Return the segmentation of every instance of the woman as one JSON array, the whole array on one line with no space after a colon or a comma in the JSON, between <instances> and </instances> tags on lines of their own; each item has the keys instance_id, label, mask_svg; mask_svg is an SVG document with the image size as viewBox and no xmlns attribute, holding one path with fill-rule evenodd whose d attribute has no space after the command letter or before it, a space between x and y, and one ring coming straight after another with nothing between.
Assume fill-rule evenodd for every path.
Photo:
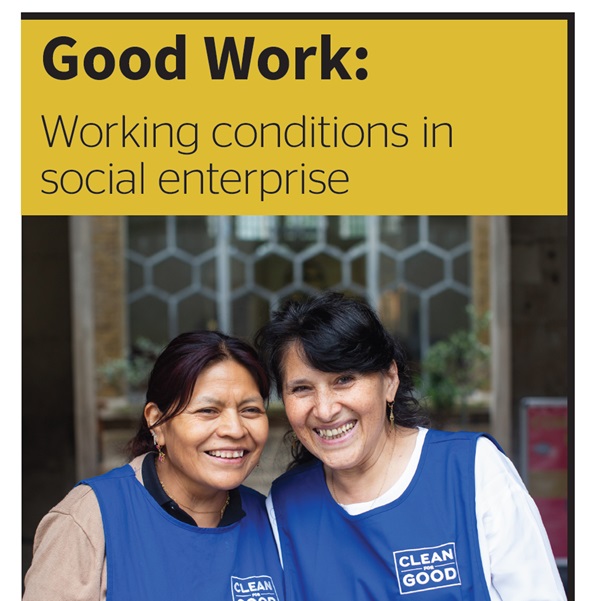
<instances>
[{"instance_id":1,"label":"woman","mask_svg":"<svg viewBox=\"0 0 600 601\"><path fill-rule=\"evenodd\" d=\"M565 594L540 517L513 465L489 436L473 433L449 433L425 429L426 421L412 394L406 358L368 305L332 292L298 303L292 303L276 313L255 339L270 368L296 439L293 452L295 467L274 481L267 503L282 558L287 601L329 601L334 598L355 601L397 599L401 595L415 593L417 601L456 599L479 601L565 600Z\"/></svg>"},{"instance_id":2,"label":"woman","mask_svg":"<svg viewBox=\"0 0 600 601\"><path fill-rule=\"evenodd\" d=\"M265 601L282 601L281 567L265 509L263 495L240 484L256 466L269 434L265 404L269 393L268 377L254 350L243 341L215 332L199 331L179 335L163 350L151 372L141 426L130 444L132 462L98 477L84 480L43 518L36 533L33 561L25 579L24 600L109 601L217 599L237 601L248 598L253 591L260 591Z\"/></svg>"}]
</instances>

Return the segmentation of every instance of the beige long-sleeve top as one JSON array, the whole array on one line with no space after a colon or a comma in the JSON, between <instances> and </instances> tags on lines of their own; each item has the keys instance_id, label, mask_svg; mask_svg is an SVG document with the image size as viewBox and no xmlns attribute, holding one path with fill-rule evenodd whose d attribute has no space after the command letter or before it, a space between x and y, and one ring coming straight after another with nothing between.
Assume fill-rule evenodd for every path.
<instances>
[{"instance_id":1,"label":"beige long-sleeve top","mask_svg":"<svg viewBox=\"0 0 600 601\"><path fill-rule=\"evenodd\" d=\"M54 507L44 517L37 528L34 540L32 564L25 577L25 589L23 601L104 601L106 597L106 567L105 544L101 513L95 494L90 487L83 485L74 488ZM141 469L144 456L137 457L130 463L139 481L143 484Z\"/></svg>"}]
</instances>

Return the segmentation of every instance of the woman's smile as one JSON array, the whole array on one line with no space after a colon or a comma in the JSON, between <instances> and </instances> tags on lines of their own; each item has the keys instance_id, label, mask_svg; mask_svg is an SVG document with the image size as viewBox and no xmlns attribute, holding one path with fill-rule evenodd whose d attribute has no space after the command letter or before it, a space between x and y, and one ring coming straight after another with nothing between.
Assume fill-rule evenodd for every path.
<instances>
[{"instance_id":1,"label":"woman's smile","mask_svg":"<svg viewBox=\"0 0 600 601\"><path fill-rule=\"evenodd\" d=\"M315 428L313 429L319 437L326 441L335 441L345 439L347 434L351 432L357 424L357 420L351 420L340 426L323 428Z\"/></svg>"},{"instance_id":2,"label":"woman's smile","mask_svg":"<svg viewBox=\"0 0 600 601\"><path fill-rule=\"evenodd\" d=\"M206 451L207 454L214 457L225 459L235 459L242 458L247 452L243 450L216 450L214 451Z\"/></svg>"}]
</instances>

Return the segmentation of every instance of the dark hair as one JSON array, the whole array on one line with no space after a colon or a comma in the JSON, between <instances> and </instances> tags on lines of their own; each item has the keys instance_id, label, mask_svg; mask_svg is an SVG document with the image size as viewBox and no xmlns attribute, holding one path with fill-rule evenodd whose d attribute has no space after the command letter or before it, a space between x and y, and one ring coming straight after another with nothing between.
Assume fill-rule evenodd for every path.
<instances>
[{"instance_id":1,"label":"dark hair","mask_svg":"<svg viewBox=\"0 0 600 601\"><path fill-rule=\"evenodd\" d=\"M427 425L429 420L413 394L413 381L406 353L401 345L393 339L384 327L373 309L366 302L335 292L326 292L303 301L291 301L273 314L270 321L258 331L255 337L255 343L270 372L280 398L282 398L283 362L287 350L295 343L300 344L306 361L313 367L321 371L333 373L352 372L365 374L387 371L394 360L398 368L399 384L393 406L395 424L407 427ZM312 455L301 445L295 443L292 447L293 464L302 463L311 459Z\"/></svg>"},{"instance_id":2,"label":"dark hair","mask_svg":"<svg viewBox=\"0 0 600 601\"><path fill-rule=\"evenodd\" d=\"M233 360L248 370L256 383L263 400L267 403L270 389L269 378L266 370L253 347L249 344L241 340L216 331L199 330L181 334L175 338L166 346L158 357L150 374L146 396L146 404L154 402L162 413L162 417L155 424L147 424L146 419L142 416L138 431L127 445L128 454L131 458L154 449L150 428L165 422L184 411L190 401L197 379L203 370L215 363L227 360Z\"/></svg>"}]
</instances>

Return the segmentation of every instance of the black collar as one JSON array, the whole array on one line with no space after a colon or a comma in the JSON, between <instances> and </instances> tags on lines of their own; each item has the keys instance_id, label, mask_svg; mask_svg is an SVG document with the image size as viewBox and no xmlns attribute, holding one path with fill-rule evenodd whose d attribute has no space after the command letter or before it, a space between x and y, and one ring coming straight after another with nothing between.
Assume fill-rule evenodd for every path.
<instances>
[{"instance_id":1,"label":"black collar","mask_svg":"<svg viewBox=\"0 0 600 601\"><path fill-rule=\"evenodd\" d=\"M196 523L190 515L177 505L166 493L160 483L156 469L155 462L157 454L150 452L144 459L142 466L142 475L144 486L159 505L168 513L178 520L188 524L196 526ZM230 501L218 526L219 527L227 526L240 520L246 515L242 507L241 498L238 487L230 491Z\"/></svg>"}]
</instances>

